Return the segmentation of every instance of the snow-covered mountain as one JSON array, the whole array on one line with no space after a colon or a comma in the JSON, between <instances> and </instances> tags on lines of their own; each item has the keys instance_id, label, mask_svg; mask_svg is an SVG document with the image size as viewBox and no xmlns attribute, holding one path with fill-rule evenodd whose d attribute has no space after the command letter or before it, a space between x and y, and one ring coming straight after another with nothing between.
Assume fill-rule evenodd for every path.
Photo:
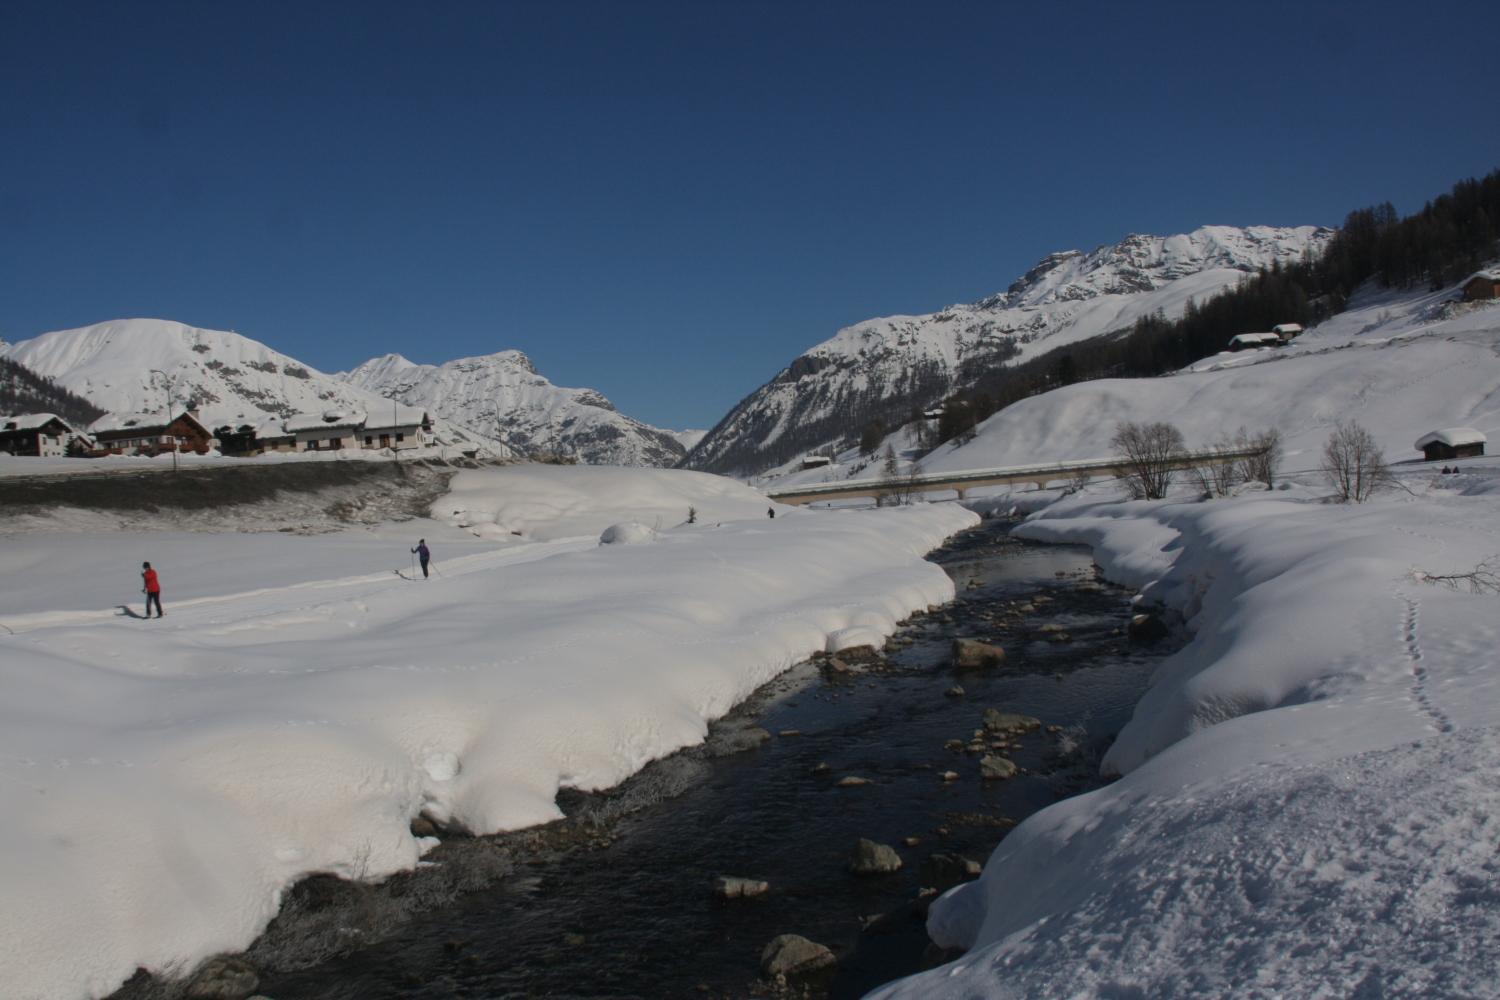
<instances>
[{"instance_id":1,"label":"snow-covered mountain","mask_svg":"<svg viewBox=\"0 0 1500 1000\"><path fill-rule=\"evenodd\" d=\"M924 316L896 316L869 320L844 329L807 352L739 404L701 441L685 464L694 469L752 475L815 448L849 446L873 417L901 424L913 406L930 406L983 370L1004 363L1019 363L1069 344L1130 328L1139 317L1162 310L1169 319L1180 315L1190 298L1202 301L1261 267L1299 260L1326 245L1334 230L1308 226L1294 228L1208 226L1187 234L1164 237L1137 235L1087 253L1069 251L1048 256L1000 294Z\"/></svg>"},{"instance_id":2,"label":"snow-covered mountain","mask_svg":"<svg viewBox=\"0 0 1500 1000\"><path fill-rule=\"evenodd\" d=\"M114 320L82 328L48 333L19 343L0 346L0 352L111 413L160 412L166 405L169 380L173 410L196 402L202 421L211 428L258 422L269 416L285 416L295 412L318 413L332 409L373 410L391 405L382 397L315 370L252 339L230 332L201 329L176 322L152 319ZM475 445L485 455L509 458L510 452L498 442L437 418L433 429L443 443Z\"/></svg>"},{"instance_id":3,"label":"snow-covered mountain","mask_svg":"<svg viewBox=\"0 0 1500 1000\"><path fill-rule=\"evenodd\" d=\"M686 454L682 443L672 434L619 414L609 400L595 390L560 388L538 374L531 360L520 351L508 350L494 354L451 361L439 366L415 364L398 354L389 354L334 376L347 385L425 409L471 431L503 441L521 454L544 452L573 456L585 463L634 466L672 466Z\"/></svg>"}]
</instances>

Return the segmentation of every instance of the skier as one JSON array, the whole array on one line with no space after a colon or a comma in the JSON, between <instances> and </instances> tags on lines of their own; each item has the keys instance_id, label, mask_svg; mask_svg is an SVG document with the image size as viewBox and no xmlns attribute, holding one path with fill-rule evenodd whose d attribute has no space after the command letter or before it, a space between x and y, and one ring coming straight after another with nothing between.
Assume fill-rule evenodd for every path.
<instances>
[{"instance_id":1,"label":"skier","mask_svg":"<svg viewBox=\"0 0 1500 1000\"><path fill-rule=\"evenodd\" d=\"M143 562L142 578L143 582L143 590L147 597L145 612L145 618L151 618L150 612L153 601L156 607L158 619L164 616L160 600L160 586L157 574L149 562Z\"/></svg>"},{"instance_id":2,"label":"skier","mask_svg":"<svg viewBox=\"0 0 1500 1000\"><path fill-rule=\"evenodd\" d=\"M424 578L428 578L428 572L430 557L430 551L425 544L425 539L419 539L419 545L411 551L417 555L419 559Z\"/></svg>"},{"instance_id":3,"label":"skier","mask_svg":"<svg viewBox=\"0 0 1500 1000\"><path fill-rule=\"evenodd\" d=\"M775 515L774 507L768 507L768 518L774 519Z\"/></svg>"}]
</instances>

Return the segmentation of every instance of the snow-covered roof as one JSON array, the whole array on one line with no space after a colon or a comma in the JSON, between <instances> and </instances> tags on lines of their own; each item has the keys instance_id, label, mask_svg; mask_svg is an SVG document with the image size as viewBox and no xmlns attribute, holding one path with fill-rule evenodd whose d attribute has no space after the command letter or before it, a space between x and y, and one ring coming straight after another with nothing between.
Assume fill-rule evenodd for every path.
<instances>
[{"instance_id":1,"label":"snow-covered roof","mask_svg":"<svg viewBox=\"0 0 1500 1000\"><path fill-rule=\"evenodd\" d=\"M71 432L75 429L61 418L52 413L39 413L10 416L0 416L0 430L28 430L39 429L54 421L59 422Z\"/></svg>"},{"instance_id":2,"label":"snow-covered roof","mask_svg":"<svg viewBox=\"0 0 1500 1000\"><path fill-rule=\"evenodd\" d=\"M168 416L162 411L109 413L90 424L88 429L91 434L129 432L146 433L165 430L169 424L180 419L187 419L202 427L194 414L185 412Z\"/></svg>"},{"instance_id":3,"label":"snow-covered roof","mask_svg":"<svg viewBox=\"0 0 1500 1000\"><path fill-rule=\"evenodd\" d=\"M1491 281L1500 281L1500 269L1484 269L1476 272L1461 282L1459 287L1463 287L1467 285L1472 281L1476 279L1483 279Z\"/></svg>"},{"instance_id":4,"label":"snow-covered roof","mask_svg":"<svg viewBox=\"0 0 1500 1000\"><path fill-rule=\"evenodd\" d=\"M1239 334L1231 339L1230 344L1261 344L1273 342L1280 343L1280 338L1278 334L1266 332Z\"/></svg>"},{"instance_id":5,"label":"snow-covered roof","mask_svg":"<svg viewBox=\"0 0 1500 1000\"><path fill-rule=\"evenodd\" d=\"M362 426L365 420L365 413L361 410L332 409L318 413L298 413L286 418L284 424L286 432L290 434L319 430Z\"/></svg>"},{"instance_id":6,"label":"snow-covered roof","mask_svg":"<svg viewBox=\"0 0 1500 1000\"><path fill-rule=\"evenodd\" d=\"M1487 442L1487 438L1485 434L1473 428L1463 427L1441 429L1431 432L1418 439L1413 447L1422 451L1428 444L1440 443L1453 447Z\"/></svg>"},{"instance_id":7,"label":"snow-covered roof","mask_svg":"<svg viewBox=\"0 0 1500 1000\"><path fill-rule=\"evenodd\" d=\"M1278 334L1293 333L1299 333L1303 332L1304 328L1301 324L1295 323L1275 325L1272 331Z\"/></svg>"},{"instance_id":8,"label":"snow-covered roof","mask_svg":"<svg viewBox=\"0 0 1500 1000\"><path fill-rule=\"evenodd\" d=\"M365 430L374 430L416 426L422 425L428 421L427 410L403 405L396 407L394 414L391 408L371 411L364 424Z\"/></svg>"}]
</instances>

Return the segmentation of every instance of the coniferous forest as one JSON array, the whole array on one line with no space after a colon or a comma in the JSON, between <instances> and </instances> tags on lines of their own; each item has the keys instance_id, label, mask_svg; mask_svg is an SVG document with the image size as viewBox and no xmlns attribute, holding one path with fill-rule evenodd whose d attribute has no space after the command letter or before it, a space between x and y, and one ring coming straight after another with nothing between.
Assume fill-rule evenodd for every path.
<instances>
[{"instance_id":1,"label":"coniferous forest","mask_svg":"<svg viewBox=\"0 0 1500 1000\"><path fill-rule=\"evenodd\" d=\"M87 400L61 387L16 361L0 357L0 414L18 415L36 413L53 413L77 428L84 428L105 413Z\"/></svg>"},{"instance_id":2,"label":"coniferous forest","mask_svg":"<svg viewBox=\"0 0 1500 1000\"><path fill-rule=\"evenodd\" d=\"M1500 219L1500 172L1499 168L1481 179L1462 181L1418 212L1400 219L1390 202L1350 212L1322 255L1314 259L1261 270L1234 287L1200 303L1190 302L1183 316L1172 321L1159 314L1140 318L1133 328L1062 348L1015 366L1000 366L980 373L946 399L934 437L943 442L970 434L976 423L1020 399L1067 384L1101 378L1152 377L1170 372L1221 350L1235 334L1270 330L1275 325L1294 322L1309 326L1343 310L1349 294L1369 280L1391 289L1425 286L1435 291L1456 283L1496 259Z\"/></svg>"}]
</instances>

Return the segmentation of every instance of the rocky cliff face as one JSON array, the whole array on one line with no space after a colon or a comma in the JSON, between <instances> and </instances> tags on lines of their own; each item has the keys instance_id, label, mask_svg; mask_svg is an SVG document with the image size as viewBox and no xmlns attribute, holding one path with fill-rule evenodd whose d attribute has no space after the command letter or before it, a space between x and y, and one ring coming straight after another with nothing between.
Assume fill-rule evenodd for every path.
<instances>
[{"instance_id":1,"label":"rocky cliff face","mask_svg":"<svg viewBox=\"0 0 1500 1000\"><path fill-rule=\"evenodd\" d=\"M736 406L695 448L685 464L696 469L738 475L755 474L810 450L849 447L873 417L899 425L914 407L930 407L989 367L1024 361L1063 346L1130 328L1138 317L1161 310L1170 318L1181 314L1189 298L1203 300L1274 261L1288 264L1322 248L1334 231L1316 227L1242 229L1216 226L1170 237L1135 235L1088 253L1070 251L1048 255L1002 293L923 316L898 316L870 320L845 329L813 348Z\"/></svg>"},{"instance_id":2,"label":"rocky cliff face","mask_svg":"<svg viewBox=\"0 0 1500 1000\"><path fill-rule=\"evenodd\" d=\"M376 358L338 376L345 384L422 408L461 427L500 440L522 455L543 452L571 456L587 464L671 467L685 456L685 448L673 435L620 414L606 397L594 390L557 387L540 375L524 353L512 350L485 356L460 359L438 366L414 364L396 353Z\"/></svg>"}]
</instances>

